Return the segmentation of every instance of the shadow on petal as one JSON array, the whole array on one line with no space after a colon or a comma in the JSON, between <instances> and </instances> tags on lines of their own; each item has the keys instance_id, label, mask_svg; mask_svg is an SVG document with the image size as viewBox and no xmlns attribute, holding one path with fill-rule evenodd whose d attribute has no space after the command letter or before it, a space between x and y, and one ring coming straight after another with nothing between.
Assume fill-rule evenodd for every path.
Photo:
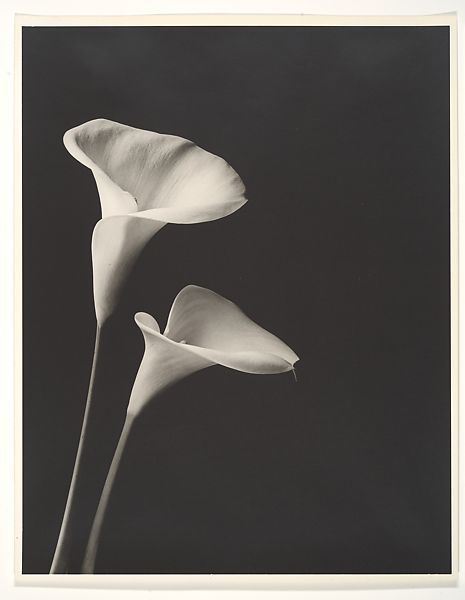
<instances>
[{"instance_id":1,"label":"shadow on petal","mask_svg":"<svg viewBox=\"0 0 465 600\"><path fill-rule=\"evenodd\" d=\"M127 278L144 246L166 223L189 224L211 221L230 215L246 203L244 184L232 167L221 158L202 149L190 141L179 137L134 128L104 119L95 119L67 131L63 139L65 146L73 157L91 170L95 178L100 198L103 218L95 227L92 246L94 270L94 292L97 320L101 325L114 311Z\"/></svg>"},{"instance_id":2,"label":"shadow on petal","mask_svg":"<svg viewBox=\"0 0 465 600\"><path fill-rule=\"evenodd\" d=\"M180 292L173 303L164 334L160 332L158 324L152 316L146 313L137 313L134 318L144 337L145 351L134 385L129 404L128 413L135 415L162 390L194 372L216 364L236 370L254 374L274 374L292 370L298 357L286 344L248 318L235 304L212 291L198 286L189 285Z\"/></svg>"}]
</instances>

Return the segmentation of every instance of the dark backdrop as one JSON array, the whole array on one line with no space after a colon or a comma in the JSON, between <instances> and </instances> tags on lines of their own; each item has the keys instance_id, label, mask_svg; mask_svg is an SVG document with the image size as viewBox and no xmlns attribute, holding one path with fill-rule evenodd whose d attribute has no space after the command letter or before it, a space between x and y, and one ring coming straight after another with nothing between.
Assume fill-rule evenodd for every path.
<instances>
[{"instance_id":1,"label":"dark backdrop","mask_svg":"<svg viewBox=\"0 0 465 600\"><path fill-rule=\"evenodd\" d=\"M91 279L90 239L100 209L92 173L73 159L61 144L64 131L93 118L104 117L137 127L186 137L230 162L245 181L249 203L236 214L217 222L188 226L167 225L148 246L130 282L123 306L128 330L111 345L117 361L133 377L142 352L142 337L130 318L137 309L151 312L163 325L175 294L188 282L206 286L235 301L255 320L282 338L301 356L296 384L291 374L257 377L214 366L181 382L148 408L133 431L105 523L97 569L109 573L447 573L450 568L449 124L448 27L27 27L23 29L24 490L24 573L48 572L63 513L83 414L95 333Z\"/></svg>"}]
</instances>

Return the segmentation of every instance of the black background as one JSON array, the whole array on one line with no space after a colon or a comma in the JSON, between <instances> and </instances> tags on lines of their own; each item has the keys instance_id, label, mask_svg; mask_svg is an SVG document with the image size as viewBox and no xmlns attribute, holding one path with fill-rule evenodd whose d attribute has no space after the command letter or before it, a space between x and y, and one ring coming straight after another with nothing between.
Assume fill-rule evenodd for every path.
<instances>
[{"instance_id":1,"label":"black background","mask_svg":"<svg viewBox=\"0 0 465 600\"><path fill-rule=\"evenodd\" d=\"M143 348L142 338L131 318L138 309L150 312L164 325L173 297L187 283L201 284L235 301L246 313L287 342L300 355L297 384L291 374L258 377L216 367L197 373L166 392L143 413L130 438L104 528L96 569L108 573L444 573L450 570L449 126L448 27L23 27L24 526L23 572L48 573L60 525L79 437L92 356L95 327L91 281L90 238L101 212L92 173L73 159L61 144L64 131L93 118L104 117L137 127L185 137L229 161L245 182L249 202L237 213L220 221L190 226L167 225L147 247L129 284L111 345L115 418L109 398L108 419L101 436L115 434Z\"/></svg>"}]
</instances>

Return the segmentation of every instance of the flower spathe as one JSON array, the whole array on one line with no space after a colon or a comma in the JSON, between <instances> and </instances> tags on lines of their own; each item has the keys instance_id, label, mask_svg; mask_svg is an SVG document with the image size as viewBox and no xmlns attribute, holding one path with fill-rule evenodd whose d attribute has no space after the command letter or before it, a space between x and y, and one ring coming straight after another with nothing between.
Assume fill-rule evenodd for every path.
<instances>
[{"instance_id":1,"label":"flower spathe","mask_svg":"<svg viewBox=\"0 0 465 600\"><path fill-rule=\"evenodd\" d=\"M248 318L237 305L210 290L191 284L181 290L173 303L163 335L154 317L142 312L135 314L135 320L142 332L145 343L145 351L134 383L127 410L127 414L96 512L81 569L81 573L94 573L101 532L117 471L134 421L148 402L164 389L190 374L216 364L248 373L261 374L279 373L291 370L298 357L286 344Z\"/></svg>"},{"instance_id":2,"label":"flower spathe","mask_svg":"<svg viewBox=\"0 0 465 600\"><path fill-rule=\"evenodd\" d=\"M245 315L237 305L208 289L193 285L181 289L173 303L163 335L154 317L146 313L137 313L134 318L144 337L145 351L133 388L128 407L128 414L135 415L159 392L192 373L216 364L252 374L272 374L292 370L298 356L281 340L258 325Z\"/></svg>"},{"instance_id":3,"label":"flower spathe","mask_svg":"<svg viewBox=\"0 0 465 600\"><path fill-rule=\"evenodd\" d=\"M69 130L63 136L64 145L73 157L91 170L96 182L101 202L102 218L95 227L92 242L94 293L97 320L101 325L114 310L119 294L130 271L147 242L167 223L186 224L210 221L224 217L236 211L246 202L244 184L232 167L221 158L202 149L190 141L180 137L142 130L104 119L96 119Z\"/></svg>"}]
</instances>

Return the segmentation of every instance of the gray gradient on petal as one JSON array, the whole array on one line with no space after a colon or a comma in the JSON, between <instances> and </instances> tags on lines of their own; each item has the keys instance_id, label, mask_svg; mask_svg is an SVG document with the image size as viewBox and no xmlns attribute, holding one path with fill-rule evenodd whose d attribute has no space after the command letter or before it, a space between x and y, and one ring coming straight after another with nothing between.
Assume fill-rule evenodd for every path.
<instances>
[{"instance_id":1,"label":"gray gradient on petal","mask_svg":"<svg viewBox=\"0 0 465 600\"><path fill-rule=\"evenodd\" d=\"M135 315L135 320L143 335L145 344L145 352L135 381L128 408L128 414L136 414L159 392L190 374L215 364L251 374L275 374L291 370L298 357L286 344L248 318L235 304L212 291L195 285L188 285L178 294L173 303L165 332L161 333L157 322L150 314L140 312Z\"/></svg>"},{"instance_id":2,"label":"gray gradient on petal","mask_svg":"<svg viewBox=\"0 0 465 600\"><path fill-rule=\"evenodd\" d=\"M102 324L113 311L128 275L147 242L167 223L187 224L211 221L230 215L246 203L244 184L232 167L221 158L202 149L189 140L182 138L139 129L104 119L95 119L66 131L63 138L64 145L73 157L92 171L99 193L103 218L95 228L92 244L95 308L98 323Z\"/></svg>"}]
</instances>

